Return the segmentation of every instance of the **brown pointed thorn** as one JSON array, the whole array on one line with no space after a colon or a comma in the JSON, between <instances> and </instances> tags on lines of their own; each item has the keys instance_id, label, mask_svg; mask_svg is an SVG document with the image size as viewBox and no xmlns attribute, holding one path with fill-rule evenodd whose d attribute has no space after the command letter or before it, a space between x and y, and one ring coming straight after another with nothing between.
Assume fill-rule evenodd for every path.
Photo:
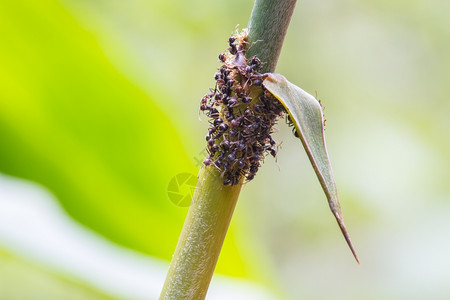
<instances>
[{"instance_id":1,"label":"brown pointed thorn","mask_svg":"<svg viewBox=\"0 0 450 300\"><path fill-rule=\"evenodd\" d=\"M353 245L348 232L344 223L342 217L337 210L333 209L333 207L331 208L338 224L345 239L352 253L358 264L360 264L360 261L356 253L356 251Z\"/></svg>"}]
</instances>

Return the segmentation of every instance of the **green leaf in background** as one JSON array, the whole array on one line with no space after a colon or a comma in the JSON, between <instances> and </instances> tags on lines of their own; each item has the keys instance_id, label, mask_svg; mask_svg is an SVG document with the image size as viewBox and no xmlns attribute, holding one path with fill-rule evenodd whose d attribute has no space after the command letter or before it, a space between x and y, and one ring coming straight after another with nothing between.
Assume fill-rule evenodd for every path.
<instances>
[{"instance_id":1,"label":"green leaf in background","mask_svg":"<svg viewBox=\"0 0 450 300\"><path fill-rule=\"evenodd\" d=\"M0 83L0 172L32 180L49 188L61 202L66 211L78 221L115 242L150 255L170 260L176 244L187 210L177 206L168 199L167 192L168 184L176 175L187 172L196 175L198 170L186 154L177 131L169 117L160 110L147 95L126 78L108 61L94 36L89 32L56 0L36 1L18 1L0 3ZM242 276L246 274L234 240L230 238L227 243L223 266L219 271L229 275ZM155 95L165 95L156 84L152 87Z\"/></svg>"},{"instance_id":2,"label":"green leaf in background","mask_svg":"<svg viewBox=\"0 0 450 300\"><path fill-rule=\"evenodd\" d=\"M345 226L339 201L335 182L331 166L326 149L324 133L324 120L321 105L314 97L295 85L291 83L283 76L279 74L269 74L262 84L283 104L293 122L321 185L327 197L330 208L337 221L342 232L356 260L359 261Z\"/></svg>"}]
</instances>

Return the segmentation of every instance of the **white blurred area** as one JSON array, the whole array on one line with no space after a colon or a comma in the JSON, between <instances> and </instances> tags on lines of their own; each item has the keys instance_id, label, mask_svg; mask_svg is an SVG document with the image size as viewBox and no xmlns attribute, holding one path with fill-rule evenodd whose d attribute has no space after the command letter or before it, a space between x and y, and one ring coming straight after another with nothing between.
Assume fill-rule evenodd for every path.
<instances>
[{"instance_id":1,"label":"white blurred area","mask_svg":"<svg viewBox=\"0 0 450 300\"><path fill-rule=\"evenodd\" d=\"M6 250L31 262L61 274L76 278L109 295L122 299L158 299L165 277L168 266L167 262L138 253L112 243L95 233L85 228L67 216L52 194L43 187L28 181L0 174L0 248ZM256 299L267 300L274 299L266 289L254 283L215 275L208 293L207 299Z\"/></svg>"}]
</instances>

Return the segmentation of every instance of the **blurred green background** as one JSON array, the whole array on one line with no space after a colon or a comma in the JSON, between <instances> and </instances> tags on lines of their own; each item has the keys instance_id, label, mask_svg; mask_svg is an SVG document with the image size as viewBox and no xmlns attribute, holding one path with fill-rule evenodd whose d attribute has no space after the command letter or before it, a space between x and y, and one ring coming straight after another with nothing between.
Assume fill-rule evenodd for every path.
<instances>
[{"instance_id":1,"label":"blurred green background","mask_svg":"<svg viewBox=\"0 0 450 300\"><path fill-rule=\"evenodd\" d=\"M213 76L218 65L217 57L237 24L247 25L253 1L126 1L47 0L41 1L4 1L0 3L0 188L0 299L156 299L188 208L175 205L166 195L169 181L179 173L197 174L203 154L207 121L198 121L198 102L214 83ZM298 2L276 70L313 95L316 90L325 108L327 143L348 228L361 259L361 267L355 263L328 208L323 193L299 141L281 120L275 139L282 144L276 161L269 157L253 182L244 186L217 268L218 276L213 279L209 299L239 299L229 294L233 289L243 299L448 299L450 295L450 143L449 139L450 87L450 2L433 0L400 1L328 0ZM70 252L77 244L82 250ZM46 227L31 220L42 220Z\"/></svg>"}]
</instances>

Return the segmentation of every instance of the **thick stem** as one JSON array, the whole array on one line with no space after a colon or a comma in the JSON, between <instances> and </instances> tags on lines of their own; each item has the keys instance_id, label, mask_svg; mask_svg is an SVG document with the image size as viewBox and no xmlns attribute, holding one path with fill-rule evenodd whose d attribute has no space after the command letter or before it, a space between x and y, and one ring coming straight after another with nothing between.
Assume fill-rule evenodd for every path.
<instances>
[{"instance_id":1,"label":"thick stem","mask_svg":"<svg viewBox=\"0 0 450 300\"><path fill-rule=\"evenodd\" d=\"M160 299L204 299L230 222L241 187L241 184L233 186L225 186L219 172L213 166L202 168L199 174L199 180L177 245Z\"/></svg>"},{"instance_id":2,"label":"thick stem","mask_svg":"<svg viewBox=\"0 0 450 300\"><path fill-rule=\"evenodd\" d=\"M200 300L205 298L218 258L242 185L243 178L240 183L234 186L224 186L220 173L216 168L210 166L201 168L199 175L199 180L172 260L169 269L160 299L173 299L177 300L188 299ZM265 63L262 72L274 72L282 45L292 14L296 0L256 0L252 13L249 25L249 47L248 57L256 55Z\"/></svg>"},{"instance_id":3,"label":"thick stem","mask_svg":"<svg viewBox=\"0 0 450 300\"><path fill-rule=\"evenodd\" d=\"M297 0L256 0L252 12L248 26L249 32L248 38L249 46L248 57L255 55L264 63L261 73L274 72L277 64L278 59L282 46Z\"/></svg>"}]
</instances>

